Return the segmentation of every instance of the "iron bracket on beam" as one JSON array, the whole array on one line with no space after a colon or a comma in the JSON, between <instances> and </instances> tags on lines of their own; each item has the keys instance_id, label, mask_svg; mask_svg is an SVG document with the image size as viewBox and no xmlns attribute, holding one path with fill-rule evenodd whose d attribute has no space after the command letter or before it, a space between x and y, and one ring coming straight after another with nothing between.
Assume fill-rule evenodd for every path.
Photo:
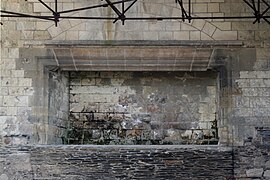
<instances>
[{"instance_id":1,"label":"iron bracket on beam","mask_svg":"<svg viewBox=\"0 0 270 180\"><path fill-rule=\"evenodd\" d=\"M257 6L255 0L250 0L250 2L246 0L242 0L254 11L255 21L252 23L254 24L258 22L259 24L261 21L261 19L264 19L269 25L270 23L269 21L265 15L270 9L270 5L264 0L257 0ZM268 7L262 12L261 13L262 2Z\"/></svg>"}]
</instances>

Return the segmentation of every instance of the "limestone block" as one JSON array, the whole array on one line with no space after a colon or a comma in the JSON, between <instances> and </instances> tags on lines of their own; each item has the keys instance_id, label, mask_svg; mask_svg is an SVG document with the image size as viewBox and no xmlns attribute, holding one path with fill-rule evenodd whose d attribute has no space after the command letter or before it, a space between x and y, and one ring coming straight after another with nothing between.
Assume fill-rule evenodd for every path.
<instances>
[{"instance_id":1,"label":"limestone block","mask_svg":"<svg viewBox=\"0 0 270 180\"><path fill-rule=\"evenodd\" d=\"M18 79L16 78L2 78L1 86L4 87L17 86L18 82Z\"/></svg>"},{"instance_id":2,"label":"limestone block","mask_svg":"<svg viewBox=\"0 0 270 180\"><path fill-rule=\"evenodd\" d=\"M79 33L79 40L85 40L91 38L93 35L93 33L88 31L81 31L77 32Z\"/></svg>"},{"instance_id":3,"label":"limestone block","mask_svg":"<svg viewBox=\"0 0 270 180\"><path fill-rule=\"evenodd\" d=\"M13 70L11 71L12 77L24 77L24 70Z\"/></svg>"},{"instance_id":4,"label":"limestone block","mask_svg":"<svg viewBox=\"0 0 270 180\"><path fill-rule=\"evenodd\" d=\"M56 37L62 33L64 31L60 28L62 27L58 27L52 26L48 28L48 31L52 38L53 36L53 38Z\"/></svg>"},{"instance_id":5,"label":"limestone block","mask_svg":"<svg viewBox=\"0 0 270 180\"><path fill-rule=\"evenodd\" d=\"M266 117L270 116L270 113L269 108L264 108L260 107L262 108L256 107L258 108L254 108L253 112L254 110L254 116L259 117Z\"/></svg>"},{"instance_id":6,"label":"limestone block","mask_svg":"<svg viewBox=\"0 0 270 180\"><path fill-rule=\"evenodd\" d=\"M3 105L6 106L28 106L28 96L5 96L3 101Z\"/></svg>"},{"instance_id":7,"label":"limestone block","mask_svg":"<svg viewBox=\"0 0 270 180\"><path fill-rule=\"evenodd\" d=\"M181 31L177 32L173 32L173 36L175 40L189 40L190 39L189 32L190 31Z\"/></svg>"},{"instance_id":8,"label":"limestone block","mask_svg":"<svg viewBox=\"0 0 270 180\"><path fill-rule=\"evenodd\" d=\"M270 49L270 48L257 48L256 51L256 55L258 60L268 60L269 59Z\"/></svg>"},{"instance_id":9,"label":"limestone block","mask_svg":"<svg viewBox=\"0 0 270 180\"><path fill-rule=\"evenodd\" d=\"M239 87L251 87L250 82L250 80L248 79L237 79L236 82L237 83ZM258 81L257 83L259 83ZM254 82L253 83L254 85Z\"/></svg>"},{"instance_id":10,"label":"limestone block","mask_svg":"<svg viewBox=\"0 0 270 180\"><path fill-rule=\"evenodd\" d=\"M75 40L79 39L79 32L77 31L66 31L65 34L65 39L68 40Z\"/></svg>"},{"instance_id":11,"label":"limestone block","mask_svg":"<svg viewBox=\"0 0 270 180\"><path fill-rule=\"evenodd\" d=\"M198 30L202 30L203 26L204 28L205 22L206 21L197 20L193 20L192 22L192 26Z\"/></svg>"},{"instance_id":12,"label":"limestone block","mask_svg":"<svg viewBox=\"0 0 270 180\"><path fill-rule=\"evenodd\" d=\"M34 31L33 38L36 40L46 40L51 38L50 33L49 35L48 31Z\"/></svg>"},{"instance_id":13,"label":"limestone block","mask_svg":"<svg viewBox=\"0 0 270 180\"><path fill-rule=\"evenodd\" d=\"M215 120L216 118L215 114L211 113L213 114L208 113L210 114L206 113L202 113L204 114L201 114L200 121L204 121L211 122Z\"/></svg>"},{"instance_id":14,"label":"limestone block","mask_svg":"<svg viewBox=\"0 0 270 180\"><path fill-rule=\"evenodd\" d=\"M7 107L0 107L0 116L8 115L7 114Z\"/></svg>"},{"instance_id":15,"label":"limestone block","mask_svg":"<svg viewBox=\"0 0 270 180\"><path fill-rule=\"evenodd\" d=\"M81 84L84 85L89 85L87 86L91 85L95 85L95 79L93 78L85 78L81 79Z\"/></svg>"},{"instance_id":16,"label":"limestone block","mask_svg":"<svg viewBox=\"0 0 270 180\"><path fill-rule=\"evenodd\" d=\"M1 77L3 77L10 78L11 76L11 70L2 70L1 73Z\"/></svg>"},{"instance_id":17,"label":"limestone block","mask_svg":"<svg viewBox=\"0 0 270 180\"><path fill-rule=\"evenodd\" d=\"M263 96L267 97L270 96L270 88L255 88L257 89L253 91L256 91L257 90L258 97L259 96Z\"/></svg>"},{"instance_id":18,"label":"limestone block","mask_svg":"<svg viewBox=\"0 0 270 180\"><path fill-rule=\"evenodd\" d=\"M16 67L16 63L15 59L2 59L2 64L3 62L2 67L2 69L9 70L14 70ZM9 56L11 56L10 53Z\"/></svg>"},{"instance_id":19,"label":"limestone block","mask_svg":"<svg viewBox=\"0 0 270 180\"><path fill-rule=\"evenodd\" d=\"M66 36L65 37L65 32L61 32L60 34L55 37L52 37L52 39L57 41L61 41L65 40Z\"/></svg>"},{"instance_id":20,"label":"limestone block","mask_svg":"<svg viewBox=\"0 0 270 180\"><path fill-rule=\"evenodd\" d=\"M59 26L61 27L62 31L66 31L71 28L71 24L70 24L69 20L63 20L59 22Z\"/></svg>"},{"instance_id":21,"label":"limestone block","mask_svg":"<svg viewBox=\"0 0 270 180\"><path fill-rule=\"evenodd\" d=\"M255 71L241 71L240 74L240 78L243 79L257 78L257 72Z\"/></svg>"},{"instance_id":22,"label":"limestone block","mask_svg":"<svg viewBox=\"0 0 270 180\"><path fill-rule=\"evenodd\" d=\"M250 81L250 87L265 87L265 85L263 79L252 79L248 80Z\"/></svg>"},{"instance_id":23,"label":"limestone block","mask_svg":"<svg viewBox=\"0 0 270 180\"><path fill-rule=\"evenodd\" d=\"M167 28L166 27L165 25L161 23L156 22L154 23L149 23L148 26L148 30L151 31L163 31Z\"/></svg>"},{"instance_id":24,"label":"limestone block","mask_svg":"<svg viewBox=\"0 0 270 180\"><path fill-rule=\"evenodd\" d=\"M21 86L28 87L32 86L32 79L30 78L18 78L18 86Z\"/></svg>"},{"instance_id":25,"label":"limestone block","mask_svg":"<svg viewBox=\"0 0 270 180\"><path fill-rule=\"evenodd\" d=\"M36 13L44 12L48 12L49 11L45 6L40 3L36 2L37 3L32 3L34 4L33 8L33 12L38 12Z\"/></svg>"},{"instance_id":26,"label":"limestone block","mask_svg":"<svg viewBox=\"0 0 270 180\"><path fill-rule=\"evenodd\" d=\"M210 36L212 36L216 30L216 27L212 24L208 22L204 25L204 26L202 30L203 32Z\"/></svg>"},{"instance_id":27,"label":"limestone block","mask_svg":"<svg viewBox=\"0 0 270 180\"><path fill-rule=\"evenodd\" d=\"M12 96L4 96L3 101L3 106L15 106L15 99L14 98L16 97Z\"/></svg>"},{"instance_id":28,"label":"limestone block","mask_svg":"<svg viewBox=\"0 0 270 180\"><path fill-rule=\"evenodd\" d=\"M270 71L258 71L257 74L257 78L262 78L269 79L270 77Z\"/></svg>"},{"instance_id":29,"label":"limestone block","mask_svg":"<svg viewBox=\"0 0 270 180\"><path fill-rule=\"evenodd\" d=\"M261 98L262 97L255 97L257 98L252 98L252 101L250 103L251 107L270 107L270 99L269 97L265 97Z\"/></svg>"},{"instance_id":30,"label":"limestone block","mask_svg":"<svg viewBox=\"0 0 270 180\"><path fill-rule=\"evenodd\" d=\"M252 169L246 170L247 177L262 177L263 173L263 168L258 168L260 169Z\"/></svg>"},{"instance_id":31,"label":"limestone block","mask_svg":"<svg viewBox=\"0 0 270 180\"><path fill-rule=\"evenodd\" d=\"M201 40L213 40L213 38L205 33L203 32L201 32Z\"/></svg>"},{"instance_id":32,"label":"limestone block","mask_svg":"<svg viewBox=\"0 0 270 180\"><path fill-rule=\"evenodd\" d=\"M181 30L186 31L196 31L197 29L191 25L187 23L182 23L181 26Z\"/></svg>"},{"instance_id":33,"label":"limestone block","mask_svg":"<svg viewBox=\"0 0 270 180\"><path fill-rule=\"evenodd\" d=\"M220 12L219 3L209 3L207 4L208 6L208 10L209 14L211 12Z\"/></svg>"},{"instance_id":34,"label":"limestone block","mask_svg":"<svg viewBox=\"0 0 270 180\"><path fill-rule=\"evenodd\" d=\"M36 24L36 30L41 30L39 31L47 30L49 27L54 26L53 22L41 21L37 21Z\"/></svg>"},{"instance_id":35,"label":"limestone block","mask_svg":"<svg viewBox=\"0 0 270 180\"><path fill-rule=\"evenodd\" d=\"M248 97L237 96L236 98L235 96L235 106L238 107L250 107L250 98Z\"/></svg>"},{"instance_id":36,"label":"limestone block","mask_svg":"<svg viewBox=\"0 0 270 180\"><path fill-rule=\"evenodd\" d=\"M196 3L198 4L193 4L193 12L196 13L206 13L208 11L207 6L207 4L205 3Z\"/></svg>"},{"instance_id":37,"label":"limestone block","mask_svg":"<svg viewBox=\"0 0 270 180\"><path fill-rule=\"evenodd\" d=\"M166 30L171 31L179 31L180 29L181 23L180 22L176 22L172 21L173 22L167 22L166 25Z\"/></svg>"},{"instance_id":38,"label":"limestone block","mask_svg":"<svg viewBox=\"0 0 270 180\"><path fill-rule=\"evenodd\" d=\"M213 35L213 38L216 40L237 40L237 31L222 31L218 29L216 29Z\"/></svg>"},{"instance_id":39,"label":"limestone block","mask_svg":"<svg viewBox=\"0 0 270 180\"><path fill-rule=\"evenodd\" d=\"M12 163L12 169L13 167L15 171L31 171L32 167L31 169L30 160L30 154L26 153L16 153L18 154L13 154L8 156L7 161L9 161L11 165Z\"/></svg>"},{"instance_id":40,"label":"limestone block","mask_svg":"<svg viewBox=\"0 0 270 180\"><path fill-rule=\"evenodd\" d=\"M173 32L169 32L161 31L159 33L159 40L172 40L173 38Z\"/></svg>"},{"instance_id":41,"label":"limestone block","mask_svg":"<svg viewBox=\"0 0 270 180\"><path fill-rule=\"evenodd\" d=\"M213 26L214 25L219 29L222 31L230 31L231 29L231 22L213 22Z\"/></svg>"},{"instance_id":42,"label":"limestone block","mask_svg":"<svg viewBox=\"0 0 270 180\"><path fill-rule=\"evenodd\" d=\"M251 96L249 97L259 96L260 88L242 88L241 91L242 91L242 95L245 96ZM263 93L262 96L264 96Z\"/></svg>"},{"instance_id":43,"label":"limestone block","mask_svg":"<svg viewBox=\"0 0 270 180\"><path fill-rule=\"evenodd\" d=\"M201 33L198 31L190 31L190 40L200 40L201 38Z\"/></svg>"},{"instance_id":44,"label":"limestone block","mask_svg":"<svg viewBox=\"0 0 270 180\"><path fill-rule=\"evenodd\" d=\"M234 114L236 116L243 117L247 117L255 115L253 113L254 110L251 108L236 108Z\"/></svg>"},{"instance_id":45,"label":"limestone block","mask_svg":"<svg viewBox=\"0 0 270 180\"><path fill-rule=\"evenodd\" d=\"M0 96L3 96L8 95L8 87L0 87Z\"/></svg>"},{"instance_id":46,"label":"limestone block","mask_svg":"<svg viewBox=\"0 0 270 180\"><path fill-rule=\"evenodd\" d=\"M34 88L32 87L24 87L24 91L23 95L33 95L34 93Z\"/></svg>"},{"instance_id":47,"label":"limestone block","mask_svg":"<svg viewBox=\"0 0 270 180\"><path fill-rule=\"evenodd\" d=\"M269 78L267 79L263 79L264 85L264 87L270 87L270 79Z\"/></svg>"},{"instance_id":48,"label":"limestone block","mask_svg":"<svg viewBox=\"0 0 270 180\"><path fill-rule=\"evenodd\" d=\"M16 95L24 95L24 87L9 87L9 95L15 96Z\"/></svg>"},{"instance_id":49,"label":"limestone block","mask_svg":"<svg viewBox=\"0 0 270 180\"><path fill-rule=\"evenodd\" d=\"M148 32L143 32L143 37L147 37L147 39L152 40L158 40L158 32L150 32L146 31Z\"/></svg>"},{"instance_id":50,"label":"limestone block","mask_svg":"<svg viewBox=\"0 0 270 180\"><path fill-rule=\"evenodd\" d=\"M35 30L36 28L36 22L34 21L21 21L16 24L16 29L19 30Z\"/></svg>"},{"instance_id":51,"label":"limestone block","mask_svg":"<svg viewBox=\"0 0 270 180\"><path fill-rule=\"evenodd\" d=\"M7 114L8 116L12 116L17 115L17 107L7 107Z\"/></svg>"},{"instance_id":52,"label":"limestone block","mask_svg":"<svg viewBox=\"0 0 270 180\"><path fill-rule=\"evenodd\" d=\"M215 98L216 94L216 87L214 86L207 86L207 90L208 94L213 95L214 95Z\"/></svg>"},{"instance_id":53,"label":"limestone block","mask_svg":"<svg viewBox=\"0 0 270 180\"><path fill-rule=\"evenodd\" d=\"M238 39L241 40L246 40L247 41L248 40L253 41L255 38L255 31L250 31L252 30L246 31L241 30L236 32L238 32Z\"/></svg>"},{"instance_id":54,"label":"limestone block","mask_svg":"<svg viewBox=\"0 0 270 180\"><path fill-rule=\"evenodd\" d=\"M34 31L29 31L23 30L25 31L22 31L20 38L22 40L30 40L34 39Z\"/></svg>"}]
</instances>

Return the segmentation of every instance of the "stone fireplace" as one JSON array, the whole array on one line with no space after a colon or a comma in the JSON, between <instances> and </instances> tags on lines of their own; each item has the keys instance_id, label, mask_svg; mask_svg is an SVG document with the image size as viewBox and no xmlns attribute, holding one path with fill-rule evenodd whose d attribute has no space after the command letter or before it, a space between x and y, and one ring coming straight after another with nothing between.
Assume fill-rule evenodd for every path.
<instances>
[{"instance_id":1,"label":"stone fireplace","mask_svg":"<svg viewBox=\"0 0 270 180\"><path fill-rule=\"evenodd\" d=\"M70 44L48 43L44 49L20 49L20 62L17 67L25 69L25 76L33 78L33 98L30 99L31 111L26 109L21 113L29 115L29 121L35 125L34 130L31 135L25 134L33 143L46 144L85 144L108 145L177 145L196 144L200 145L225 144L231 143L234 136L229 128L234 128L228 124L228 118L233 96L237 95L238 91L234 80L240 76L236 72L248 69L251 63L244 58L254 56L254 51L240 48L241 43L235 42L230 42L230 49L221 42L216 42L211 44L195 42L184 44L178 44L174 42L165 42L160 45L150 42L135 42L131 45L127 42L111 42L107 44L103 42L91 42L79 44Z\"/></svg>"}]
</instances>

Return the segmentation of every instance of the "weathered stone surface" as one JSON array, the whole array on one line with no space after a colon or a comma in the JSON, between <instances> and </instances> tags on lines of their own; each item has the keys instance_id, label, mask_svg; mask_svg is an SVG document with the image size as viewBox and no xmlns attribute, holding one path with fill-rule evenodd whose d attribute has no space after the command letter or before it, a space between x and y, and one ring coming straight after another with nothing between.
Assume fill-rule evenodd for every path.
<instances>
[{"instance_id":1,"label":"weathered stone surface","mask_svg":"<svg viewBox=\"0 0 270 180\"><path fill-rule=\"evenodd\" d=\"M0 177L1 180L9 180L8 176L5 174L1 174Z\"/></svg>"},{"instance_id":2,"label":"weathered stone surface","mask_svg":"<svg viewBox=\"0 0 270 180\"><path fill-rule=\"evenodd\" d=\"M246 171L247 177L262 177L263 173L263 168L258 168L260 169L249 169Z\"/></svg>"},{"instance_id":3,"label":"weathered stone surface","mask_svg":"<svg viewBox=\"0 0 270 180\"><path fill-rule=\"evenodd\" d=\"M34 146L23 148L24 154L27 154L27 163L24 159L14 167L15 164L6 162L5 169L6 175L2 174L2 177L12 179L138 179L202 179L224 179L233 177L231 152L231 148L223 148L207 146L200 148L196 146L119 146ZM20 154L21 149L12 148L12 154L9 154L11 149L1 149L1 158L5 152L9 159L13 158L12 163L18 156L16 153ZM31 163L30 170L27 166ZM16 170L16 173L10 173Z\"/></svg>"},{"instance_id":4,"label":"weathered stone surface","mask_svg":"<svg viewBox=\"0 0 270 180\"><path fill-rule=\"evenodd\" d=\"M213 144L217 143L217 135L215 123L216 119L216 106L217 90L215 73L209 73L153 72L91 72L89 73L73 72L70 81L70 110L71 114L70 131L67 142L74 144L78 143L91 144L150 144ZM191 135L186 137L186 131L191 131Z\"/></svg>"},{"instance_id":5,"label":"weathered stone surface","mask_svg":"<svg viewBox=\"0 0 270 180\"><path fill-rule=\"evenodd\" d=\"M270 170L266 170L264 173L264 177L266 178L270 178Z\"/></svg>"},{"instance_id":6,"label":"weathered stone surface","mask_svg":"<svg viewBox=\"0 0 270 180\"><path fill-rule=\"evenodd\" d=\"M261 145L256 142L256 137L250 144L242 147L236 147L234 150L234 156L235 168L234 170L236 179L247 178L257 178L262 179L266 171L267 170L268 170L267 166L267 162L264 161L268 159L269 159L270 152L269 151L269 146L265 145Z\"/></svg>"},{"instance_id":7,"label":"weathered stone surface","mask_svg":"<svg viewBox=\"0 0 270 180\"><path fill-rule=\"evenodd\" d=\"M265 168L270 170L270 160L268 160L265 164Z\"/></svg>"}]
</instances>

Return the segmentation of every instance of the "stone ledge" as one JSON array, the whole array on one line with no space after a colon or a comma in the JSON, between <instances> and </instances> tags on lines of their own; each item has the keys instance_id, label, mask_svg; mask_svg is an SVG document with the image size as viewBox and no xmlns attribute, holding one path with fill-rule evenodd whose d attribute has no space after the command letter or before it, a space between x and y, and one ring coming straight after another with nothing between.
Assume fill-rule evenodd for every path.
<instances>
[{"instance_id":1,"label":"stone ledge","mask_svg":"<svg viewBox=\"0 0 270 180\"><path fill-rule=\"evenodd\" d=\"M226 40L219 40L215 41L209 40L210 41L205 40L199 41L201 40L158 40L160 41L152 40L69 40L65 41L52 40L48 41L25 41L24 45L35 45L56 46L74 46L78 47L83 46L201 46L199 47L208 46L237 46L242 47L243 45L243 41L231 40L230 41Z\"/></svg>"}]
</instances>

